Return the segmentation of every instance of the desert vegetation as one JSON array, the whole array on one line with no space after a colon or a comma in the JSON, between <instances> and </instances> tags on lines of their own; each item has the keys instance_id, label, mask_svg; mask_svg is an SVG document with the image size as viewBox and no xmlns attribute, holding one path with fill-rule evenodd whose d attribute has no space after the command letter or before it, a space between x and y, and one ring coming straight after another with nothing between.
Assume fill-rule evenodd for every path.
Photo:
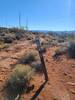
<instances>
[{"instance_id":1,"label":"desert vegetation","mask_svg":"<svg viewBox=\"0 0 75 100\"><path fill-rule=\"evenodd\" d=\"M45 32L27 31L22 29L14 28L0 28L0 96L1 100L14 100L18 98L18 99L25 100L35 100L34 98L42 100L51 100L55 99L59 100L75 100L75 89L74 91L75 85L75 70L74 72L75 64L75 32L51 32L43 33ZM43 65L40 58L42 58L42 56L38 54L40 53L43 55L45 66L47 69L48 79L49 77L48 82L43 82L45 81ZM37 48L36 41L35 42L37 34L39 35L39 39L41 44L41 48L39 49ZM64 98L68 98L67 99L63 99L63 97L64 95ZM43 88L43 92L42 90Z\"/></svg>"},{"instance_id":2,"label":"desert vegetation","mask_svg":"<svg viewBox=\"0 0 75 100\"><path fill-rule=\"evenodd\" d=\"M34 74L35 70L30 67L32 66L20 64L17 64L13 70L8 81L9 85L14 91L18 92L19 95L20 92L27 91L29 83L32 78L32 77Z\"/></svg>"},{"instance_id":3,"label":"desert vegetation","mask_svg":"<svg viewBox=\"0 0 75 100\"><path fill-rule=\"evenodd\" d=\"M54 59L57 59L59 56L64 55L65 55L69 58L75 59L75 42L70 42L68 46L67 45L64 47L65 46L59 47L55 50L55 52L53 56Z\"/></svg>"},{"instance_id":4,"label":"desert vegetation","mask_svg":"<svg viewBox=\"0 0 75 100\"><path fill-rule=\"evenodd\" d=\"M68 46L68 50L67 53L68 51L68 56L71 58L75 59L75 42L71 42L69 48Z\"/></svg>"}]
</instances>

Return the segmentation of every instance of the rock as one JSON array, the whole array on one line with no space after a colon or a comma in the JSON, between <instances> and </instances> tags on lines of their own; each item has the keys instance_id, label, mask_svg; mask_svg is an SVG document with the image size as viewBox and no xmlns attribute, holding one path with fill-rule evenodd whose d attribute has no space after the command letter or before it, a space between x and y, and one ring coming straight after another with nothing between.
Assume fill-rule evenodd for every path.
<instances>
[{"instance_id":1,"label":"rock","mask_svg":"<svg viewBox=\"0 0 75 100\"><path fill-rule=\"evenodd\" d=\"M75 83L71 82L67 82L68 86L69 85L75 86Z\"/></svg>"}]
</instances>

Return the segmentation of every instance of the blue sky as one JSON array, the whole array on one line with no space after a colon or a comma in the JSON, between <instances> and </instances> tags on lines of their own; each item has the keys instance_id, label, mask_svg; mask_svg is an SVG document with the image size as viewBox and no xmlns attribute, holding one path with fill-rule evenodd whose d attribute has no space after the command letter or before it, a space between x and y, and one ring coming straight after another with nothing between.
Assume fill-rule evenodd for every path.
<instances>
[{"instance_id":1,"label":"blue sky","mask_svg":"<svg viewBox=\"0 0 75 100\"><path fill-rule=\"evenodd\" d=\"M0 26L7 26L9 27L18 26L18 21L19 17L18 19L19 12L21 12L21 25L24 26L26 25L26 19L28 19L28 25L29 29L34 30L51 30L55 31L60 30L58 31L63 30L75 30L75 0L0 0Z\"/></svg>"}]
</instances>

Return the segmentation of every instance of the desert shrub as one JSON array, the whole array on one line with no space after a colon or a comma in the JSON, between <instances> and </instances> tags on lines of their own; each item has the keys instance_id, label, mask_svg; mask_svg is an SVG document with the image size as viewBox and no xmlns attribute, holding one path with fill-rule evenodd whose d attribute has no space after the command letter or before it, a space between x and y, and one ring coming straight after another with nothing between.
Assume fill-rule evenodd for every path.
<instances>
[{"instance_id":1,"label":"desert shrub","mask_svg":"<svg viewBox=\"0 0 75 100\"><path fill-rule=\"evenodd\" d=\"M57 48L55 51L54 55L53 56L54 59L56 59L61 55L66 54L67 50L67 47L60 47L62 48Z\"/></svg>"},{"instance_id":2,"label":"desert shrub","mask_svg":"<svg viewBox=\"0 0 75 100\"><path fill-rule=\"evenodd\" d=\"M42 64L39 62L33 62L29 65L31 65L31 67L35 69L35 72L39 72L39 73L43 71L42 68Z\"/></svg>"},{"instance_id":3,"label":"desert shrub","mask_svg":"<svg viewBox=\"0 0 75 100\"><path fill-rule=\"evenodd\" d=\"M50 42L50 46L56 46L58 44L57 40L53 40Z\"/></svg>"},{"instance_id":4,"label":"desert shrub","mask_svg":"<svg viewBox=\"0 0 75 100\"><path fill-rule=\"evenodd\" d=\"M28 64L34 69L35 69L36 72L42 72L42 65L41 64L39 55L37 51L35 50L32 51L32 50L29 52L25 53L22 57L18 62L20 64Z\"/></svg>"},{"instance_id":5,"label":"desert shrub","mask_svg":"<svg viewBox=\"0 0 75 100\"><path fill-rule=\"evenodd\" d=\"M19 63L28 64L34 61L36 61L37 52L33 50L33 51L28 52L23 55L19 62Z\"/></svg>"},{"instance_id":6,"label":"desert shrub","mask_svg":"<svg viewBox=\"0 0 75 100\"><path fill-rule=\"evenodd\" d=\"M4 41L4 43L11 43L15 40L15 36L13 35L7 35L3 37Z\"/></svg>"},{"instance_id":7,"label":"desert shrub","mask_svg":"<svg viewBox=\"0 0 75 100\"><path fill-rule=\"evenodd\" d=\"M47 40L41 41L41 49L44 50L45 50L44 54L46 51L46 50L50 45L50 44L49 40L45 39Z\"/></svg>"},{"instance_id":8,"label":"desert shrub","mask_svg":"<svg viewBox=\"0 0 75 100\"><path fill-rule=\"evenodd\" d=\"M28 86L30 81L31 80L34 73L34 69L29 66L30 65L17 64L13 70L10 77L9 82L11 89L12 89L19 93L23 91L23 90L26 91L27 91Z\"/></svg>"},{"instance_id":9,"label":"desert shrub","mask_svg":"<svg viewBox=\"0 0 75 100\"><path fill-rule=\"evenodd\" d=\"M15 35L17 40L21 39L23 36L24 35L20 32L16 32L16 34Z\"/></svg>"},{"instance_id":10,"label":"desert shrub","mask_svg":"<svg viewBox=\"0 0 75 100\"><path fill-rule=\"evenodd\" d=\"M70 46L68 48L68 56L71 58L75 59L75 43L70 43Z\"/></svg>"},{"instance_id":11,"label":"desert shrub","mask_svg":"<svg viewBox=\"0 0 75 100\"><path fill-rule=\"evenodd\" d=\"M0 42L4 42L4 40L3 36L0 35Z\"/></svg>"},{"instance_id":12,"label":"desert shrub","mask_svg":"<svg viewBox=\"0 0 75 100\"><path fill-rule=\"evenodd\" d=\"M63 49L59 48L55 50L55 54L60 55L64 53Z\"/></svg>"},{"instance_id":13,"label":"desert shrub","mask_svg":"<svg viewBox=\"0 0 75 100\"><path fill-rule=\"evenodd\" d=\"M5 36L5 34L7 33L4 32L0 33L0 36Z\"/></svg>"},{"instance_id":14,"label":"desert shrub","mask_svg":"<svg viewBox=\"0 0 75 100\"><path fill-rule=\"evenodd\" d=\"M0 50L2 50L9 47L10 46L2 42L0 42Z\"/></svg>"},{"instance_id":15,"label":"desert shrub","mask_svg":"<svg viewBox=\"0 0 75 100\"><path fill-rule=\"evenodd\" d=\"M64 39L58 39L58 42L61 43L65 41Z\"/></svg>"},{"instance_id":16,"label":"desert shrub","mask_svg":"<svg viewBox=\"0 0 75 100\"><path fill-rule=\"evenodd\" d=\"M4 41L6 43L12 43L13 40L10 38L5 38Z\"/></svg>"}]
</instances>

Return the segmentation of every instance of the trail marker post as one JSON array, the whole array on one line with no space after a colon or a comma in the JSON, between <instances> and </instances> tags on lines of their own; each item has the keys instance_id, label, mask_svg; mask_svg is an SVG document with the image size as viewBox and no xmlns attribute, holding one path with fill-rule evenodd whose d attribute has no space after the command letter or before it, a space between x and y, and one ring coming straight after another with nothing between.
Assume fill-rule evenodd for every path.
<instances>
[{"instance_id":1,"label":"trail marker post","mask_svg":"<svg viewBox=\"0 0 75 100\"><path fill-rule=\"evenodd\" d=\"M35 38L35 42L37 46L37 50L38 50L41 62L43 71L45 78L46 81L48 81L48 76L46 67L44 59L42 50L40 41L39 36L38 32Z\"/></svg>"}]
</instances>

